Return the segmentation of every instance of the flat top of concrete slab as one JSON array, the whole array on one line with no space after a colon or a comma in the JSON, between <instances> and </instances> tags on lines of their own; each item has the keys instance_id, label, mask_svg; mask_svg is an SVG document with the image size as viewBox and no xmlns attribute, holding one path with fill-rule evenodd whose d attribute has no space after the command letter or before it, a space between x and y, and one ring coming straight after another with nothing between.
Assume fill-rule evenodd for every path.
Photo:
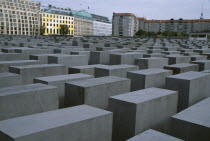
<instances>
[{"instance_id":1,"label":"flat top of concrete slab","mask_svg":"<svg viewBox=\"0 0 210 141\"><path fill-rule=\"evenodd\" d=\"M108 77L103 77L90 79L75 81L67 83L69 82L66 83L70 84L75 85L82 87L88 87L100 85L108 83L118 82L121 81L126 81L131 79L129 79L120 77L110 76L106 76Z\"/></svg>"},{"instance_id":2,"label":"flat top of concrete slab","mask_svg":"<svg viewBox=\"0 0 210 141\"><path fill-rule=\"evenodd\" d=\"M210 70L204 70L206 71L202 71L202 73L210 73Z\"/></svg>"},{"instance_id":3,"label":"flat top of concrete slab","mask_svg":"<svg viewBox=\"0 0 210 141\"><path fill-rule=\"evenodd\" d=\"M56 128L75 123L86 120L95 118L106 115L112 115L112 113L104 110L85 105L80 105L82 106L78 106L52 111L46 112L32 115L20 117L12 119L1 121L0 122L0 131L14 138L16 138L36 133Z\"/></svg>"},{"instance_id":4,"label":"flat top of concrete slab","mask_svg":"<svg viewBox=\"0 0 210 141\"><path fill-rule=\"evenodd\" d=\"M29 55L32 56L53 56L57 54L32 54L34 55Z\"/></svg>"},{"instance_id":5,"label":"flat top of concrete slab","mask_svg":"<svg viewBox=\"0 0 210 141\"><path fill-rule=\"evenodd\" d=\"M74 74L60 75L46 77L42 77L36 78L34 79L41 80L47 82L59 81L66 80L77 79L87 77L88 78L92 76L92 75L83 74L81 73L77 73L79 74Z\"/></svg>"},{"instance_id":6,"label":"flat top of concrete slab","mask_svg":"<svg viewBox=\"0 0 210 141\"><path fill-rule=\"evenodd\" d=\"M20 53L6 53L0 52L0 55L23 55Z\"/></svg>"},{"instance_id":7,"label":"flat top of concrete slab","mask_svg":"<svg viewBox=\"0 0 210 141\"><path fill-rule=\"evenodd\" d=\"M40 61L34 60L17 60L15 61L0 61L0 64L7 64L20 63L27 63L38 62Z\"/></svg>"},{"instance_id":8,"label":"flat top of concrete slab","mask_svg":"<svg viewBox=\"0 0 210 141\"><path fill-rule=\"evenodd\" d=\"M90 65L78 66L68 67L70 68L83 69L89 68L102 67L106 66L107 65L97 64L95 65Z\"/></svg>"},{"instance_id":9,"label":"flat top of concrete slab","mask_svg":"<svg viewBox=\"0 0 210 141\"><path fill-rule=\"evenodd\" d=\"M210 111L209 113L210 105L210 98L206 98L206 99L188 108L177 114L173 116L173 118L178 119L192 123L204 126L205 127L206 127L210 128Z\"/></svg>"},{"instance_id":10,"label":"flat top of concrete slab","mask_svg":"<svg viewBox=\"0 0 210 141\"><path fill-rule=\"evenodd\" d=\"M148 130L138 135L137 135L134 137L126 141L184 141L177 138L170 136L166 134L164 134L160 132L150 129L151 130Z\"/></svg>"},{"instance_id":11,"label":"flat top of concrete slab","mask_svg":"<svg viewBox=\"0 0 210 141\"><path fill-rule=\"evenodd\" d=\"M133 65L129 65L124 64L120 65L111 65L113 66L106 65L98 66L95 68L106 69L110 70L117 69L130 68L136 68L134 67L138 68L138 66Z\"/></svg>"},{"instance_id":12,"label":"flat top of concrete slab","mask_svg":"<svg viewBox=\"0 0 210 141\"><path fill-rule=\"evenodd\" d=\"M190 71L190 72L183 73L175 75L169 76L167 78L181 79L186 80L190 80L197 79L197 78L209 76L210 74L203 73L199 72Z\"/></svg>"},{"instance_id":13,"label":"flat top of concrete slab","mask_svg":"<svg viewBox=\"0 0 210 141\"><path fill-rule=\"evenodd\" d=\"M141 74L145 75L156 74L160 73L171 72L172 74L172 71L170 70L160 69L156 68L152 68L150 69L140 70L134 71L130 71L127 73Z\"/></svg>"},{"instance_id":14,"label":"flat top of concrete slab","mask_svg":"<svg viewBox=\"0 0 210 141\"><path fill-rule=\"evenodd\" d=\"M190 56L185 56L177 54L173 54L175 55L168 55L165 57L172 58L190 58Z\"/></svg>"},{"instance_id":15,"label":"flat top of concrete slab","mask_svg":"<svg viewBox=\"0 0 210 141\"><path fill-rule=\"evenodd\" d=\"M80 57L85 55L72 55L60 54L56 54L51 56L52 57L73 57L77 56Z\"/></svg>"},{"instance_id":16,"label":"flat top of concrete slab","mask_svg":"<svg viewBox=\"0 0 210 141\"><path fill-rule=\"evenodd\" d=\"M120 55L124 56L129 55L143 55L143 53L137 52L126 52L124 53L113 53L113 55Z\"/></svg>"},{"instance_id":17,"label":"flat top of concrete slab","mask_svg":"<svg viewBox=\"0 0 210 141\"><path fill-rule=\"evenodd\" d=\"M42 68L47 67L61 67L65 65L59 64L39 64L37 65L29 65L15 66L11 66L13 67L21 69L34 68L41 68L44 67Z\"/></svg>"},{"instance_id":18,"label":"flat top of concrete slab","mask_svg":"<svg viewBox=\"0 0 210 141\"><path fill-rule=\"evenodd\" d=\"M0 88L0 97L2 96L6 96L16 94L21 94L25 92L34 91L42 90L46 89L50 89L55 88L53 89L57 88L55 87L43 84L40 84L38 83L36 84L22 85L10 87Z\"/></svg>"},{"instance_id":19,"label":"flat top of concrete slab","mask_svg":"<svg viewBox=\"0 0 210 141\"><path fill-rule=\"evenodd\" d=\"M210 63L210 60L198 60L196 61L192 61L192 63Z\"/></svg>"},{"instance_id":20,"label":"flat top of concrete slab","mask_svg":"<svg viewBox=\"0 0 210 141\"><path fill-rule=\"evenodd\" d=\"M18 76L18 74L11 73L7 72L2 72L4 73L0 73L0 78L12 76Z\"/></svg>"},{"instance_id":21,"label":"flat top of concrete slab","mask_svg":"<svg viewBox=\"0 0 210 141\"><path fill-rule=\"evenodd\" d=\"M181 68L193 66L199 66L196 64L184 63L180 63L178 64L168 65L164 67L178 68Z\"/></svg>"},{"instance_id":22,"label":"flat top of concrete slab","mask_svg":"<svg viewBox=\"0 0 210 141\"><path fill-rule=\"evenodd\" d=\"M178 94L178 92L164 89L156 88L149 88L147 89L141 90L128 93L115 96L109 97L112 99L114 99L127 102L136 104L145 102L151 100L166 96L168 95L175 94L175 93Z\"/></svg>"}]
</instances>

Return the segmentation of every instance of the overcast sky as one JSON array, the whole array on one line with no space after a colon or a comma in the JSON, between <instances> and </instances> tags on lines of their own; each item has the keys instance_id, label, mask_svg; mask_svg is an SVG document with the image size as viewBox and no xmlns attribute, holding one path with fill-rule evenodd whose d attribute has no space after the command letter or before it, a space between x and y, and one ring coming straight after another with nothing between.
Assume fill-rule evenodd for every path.
<instances>
[{"instance_id":1,"label":"overcast sky","mask_svg":"<svg viewBox=\"0 0 210 141\"><path fill-rule=\"evenodd\" d=\"M202 6L202 1L204 5L204 18L209 19L210 19L210 0L36 0L34 1L39 1L46 5L50 4L54 6L57 6L63 8L69 8L77 10L79 10L83 9L91 13L99 14L100 15L109 17L111 20L113 13L113 12L120 13L133 13L139 17L145 17L148 19L168 19L173 18L177 19L181 18L186 19L197 19L200 17ZM88 9L89 6L89 11Z\"/></svg>"}]
</instances>

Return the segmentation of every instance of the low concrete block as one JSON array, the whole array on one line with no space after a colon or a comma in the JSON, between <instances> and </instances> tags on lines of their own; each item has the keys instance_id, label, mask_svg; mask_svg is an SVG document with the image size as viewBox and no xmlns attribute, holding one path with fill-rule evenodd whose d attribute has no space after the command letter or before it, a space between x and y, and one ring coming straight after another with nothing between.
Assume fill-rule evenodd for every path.
<instances>
[{"instance_id":1,"label":"low concrete block","mask_svg":"<svg viewBox=\"0 0 210 141\"><path fill-rule=\"evenodd\" d=\"M114 65L125 64L134 65L134 60L138 58L143 58L143 53L133 52L129 52L127 53L118 53L110 54L109 63L110 65Z\"/></svg>"},{"instance_id":2,"label":"low concrete block","mask_svg":"<svg viewBox=\"0 0 210 141\"><path fill-rule=\"evenodd\" d=\"M196 60L198 61L193 61L190 63L197 64L199 65L199 71L209 70L210 68L210 60Z\"/></svg>"},{"instance_id":3,"label":"low concrete block","mask_svg":"<svg viewBox=\"0 0 210 141\"><path fill-rule=\"evenodd\" d=\"M65 106L72 106L85 104L89 105L103 109L107 109L108 105L108 98L111 96L129 92L130 90L130 81L129 79L112 76L108 76L110 77L103 77L99 78L89 79L66 83L65 100Z\"/></svg>"},{"instance_id":4,"label":"low concrete block","mask_svg":"<svg viewBox=\"0 0 210 141\"><path fill-rule=\"evenodd\" d=\"M186 56L176 55L167 55L169 56L165 56L169 59L169 65L183 63L189 63L191 60L190 56Z\"/></svg>"},{"instance_id":5,"label":"low concrete block","mask_svg":"<svg viewBox=\"0 0 210 141\"><path fill-rule=\"evenodd\" d=\"M9 71L13 73L19 74L21 75L23 79L23 83L26 84L33 83L33 79L39 77L43 77L57 75L67 74L67 69L64 65L56 64L42 64L40 65L33 65L17 66L13 66L9 68Z\"/></svg>"},{"instance_id":6,"label":"low concrete block","mask_svg":"<svg viewBox=\"0 0 210 141\"><path fill-rule=\"evenodd\" d=\"M0 120L5 120L11 118L19 117L21 116L33 114L58 109L59 102L58 99L58 91L56 87L46 85L42 84L31 84L29 85L23 85L10 87L0 88Z\"/></svg>"},{"instance_id":7,"label":"low concrete block","mask_svg":"<svg viewBox=\"0 0 210 141\"><path fill-rule=\"evenodd\" d=\"M104 66L99 66L95 67L95 77L113 76L124 77L128 76L127 75L127 72L130 71L138 70L139 69L138 66L132 65L115 65L111 66L103 65Z\"/></svg>"},{"instance_id":8,"label":"low concrete block","mask_svg":"<svg viewBox=\"0 0 210 141\"><path fill-rule=\"evenodd\" d=\"M209 141L210 137L210 120L209 122L210 116L209 112L210 106L210 98L208 98L196 104L181 112L177 114L172 117L172 122L171 135L175 136L182 139L186 141Z\"/></svg>"},{"instance_id":9,"label":"low concrete block","mask_svg":"<svg viewBox=\"0 0 210 141\"><path fill-rule=\"evenodd\" d=\"M69 74L80 73L87 74L95 76L95 68L97 67L101 67L106 65L95 64L97 65L89 65L79 66L69 67L69 73L68 71Z\"/></svg>"},{"instance_id":10,"label":"low concrete block","mask_svg":"<svg viewBox=\"0 0 210 141\"><path fill-rule=\"evenodd\" d=\"M0 140L5 141L52 141L107 141L111 141L112 129L112 113L110 112L88 106L84 105L80 106L75 107L58 110L43 113L27 116L11 119L3 121L0 121Z\"/></svg>"},{"instance_id":11,"label":"low concrete block","mask_svg":"<svg viewBox=\"0 0 210 141\"><path fill-rule=\"evenodd\" d=\"M153 87L161 88L165 88L165 77L168 76L172 75L172 71L168 70L160 69L144 69L146 70L131 71L127 73L127 77L131 79L131 91L134 91L143 89Z\"/></svg>"},{"instance_id":12,"label":"low concrete block","mask_svg":"<svg viewBox=\"0 0 210 141\"><path fill-rule=\"evenodd\" d=\"M12 66L18 66L25 65L29 65L42 64L38 61L34 60L20 60L16 61L0 61L0 73L3 72L8 72L9 71L9 67Z\"/></svg>"},{"instance_id":13,"label":"low concrete block","mask_svg":"<svg viewBox=\"0 0 210 141\"><path fill-rule=\"evenodd\" d=\"M150 129L146 131L126 141L183 141L183 140L170 136L166 134L164 134L160 132Z\"/></svg>"},{"instance_id":14,"label":"low concrete block","mask_svg":"<svg viewBox=\"0 0 210 141\"><path fill-rule=\"evenodd\" d=\"M108 110L113 112L114 116L113 121L113 140L119 141L123 141L143 132L149 129L153 129L162 131L167 132L169 131L168 126L170 117L174 115L177 111L177 107L178 93L175 91L166 90L157 88L150 88L141 90L125 94L114 96L109 98L109 106Z\"/></svg>"},{"instance_id":15,"label":"low concrete block","mask_svg":"<svg viewBox=\"0 0 210 141\"><path fill-rule=\"evenodd\" d=\"M48 56L48 63L51 64L62 64L68 67L75 66L88 65L88 56L82 55L69 55L57 54L59 55Z\"/></svg>"},{"instance_id":16,"label":"low concrete block","mask_svg":"<svg viewBox=\"0 0 210 141\"><path fill-rule=\"evenodd\" d=\"M182 63L178 64L171 65L165 66L164 65L164 69L171 70L173 71L173 74L178 74L191 71L198 71L199 69L198 65L196 64Z\"/></svg>"},{"instance_id":17,"label":"low concrete block","mask_svg":"<svg viewBox=\"0 0 210 141\"><path fill-rule=\"evenodd\" d=\"M58 89L59 103L59 107L62 108L64 107L64 103L65 91L65 83L68 82L79 80L81 80L93 78L93 76L84 74L72 74L68 75L60 75L45 77L36 78L34 79L34 83L41 83L57 87Z\"/></svg>"},{"instance_id":18,"label":"low concrete block","mask_svg":"<svg viewBox=\"0 0 210 141\"><path fill-rule=\"evenodd\" d=\"M4 87L8 87L17 85L21 85L22 83L22 77L20 75L12 73L4 72L6 73L0 73L0 88Z\"/></svg>"},{"instance_id":19,"label":"low concrete block","mask_svg":"<svg viewBox=\"0 0 210 141\"><path fill-rule=\"evenodd\" d=\"M210 74L207 74L199 72L185 72L187 73L183 73L176 75L166 77L166 89L174 90L179 92L178 109L178 111L184 110L186 108L210 96L210 86L209 88L210 80Z\"/></svg>"},{"instance_id":20,"label":"low concrete block","mask_svg":"<svg viewBox=\"0 0 210 141\"><path fill-rule=\"evenodd\" d=\"M139 69L144 69L157 68L164 69L162 68L166 65L168 65L168 59L166 58L153 57L151 58L143 58L135 59L135 65L139 66Z\"/></svg>"}]
</instances>

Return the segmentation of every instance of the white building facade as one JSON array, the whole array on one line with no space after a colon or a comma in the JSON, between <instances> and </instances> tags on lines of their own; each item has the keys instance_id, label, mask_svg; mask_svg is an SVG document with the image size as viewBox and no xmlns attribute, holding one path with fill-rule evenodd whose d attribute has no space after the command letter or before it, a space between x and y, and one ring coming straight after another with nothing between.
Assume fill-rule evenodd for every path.
<instances>
[{"instance_id":1,"label":"white building facade","mask_svg":"<svg viewBox=\"0 0 210 141\"><path fill-rule=\"evenodd\" d=\"M93 21L93 34L96 36L110 36L112 33L112 24L110 23L106 23L97 21Z\"/></svg>"}]
</instances>

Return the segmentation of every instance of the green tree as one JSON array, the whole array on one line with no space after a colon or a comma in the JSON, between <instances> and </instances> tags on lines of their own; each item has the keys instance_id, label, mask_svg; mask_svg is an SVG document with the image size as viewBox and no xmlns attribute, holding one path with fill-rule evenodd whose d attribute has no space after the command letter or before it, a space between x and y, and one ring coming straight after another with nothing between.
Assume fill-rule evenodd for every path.
<instances>
[{"instance_id":1,"label":"green tree","mask_svg":"<svg viewBox=\"0 0 210 141\"><path fill-rule=\"evenodd\" d=\"M61 25L60 27L60 31L61 35L67 35L69 31L68 26L66 25Z\"/></svg>"},{"instance_id":2,"label":"green tree","mask_svg":"<svg viewBox=\"0 0 210 141\"><path fill-rule=\"evenodd\" d=\"M145 36L146 34L146 32L140 29L139 31L135 33L135 36L140 37L141 36Z\"/></svg>"},{"instance_id":3,"label":"green tree","mask_svg":"<svg viewBox=\"0 0 210 141\"><path fill-rule=\"evenodd\" d=\"M40 35L44 35L46 28L46 26L41 25L40 30Z\"/></svg>"}]
</instances>

